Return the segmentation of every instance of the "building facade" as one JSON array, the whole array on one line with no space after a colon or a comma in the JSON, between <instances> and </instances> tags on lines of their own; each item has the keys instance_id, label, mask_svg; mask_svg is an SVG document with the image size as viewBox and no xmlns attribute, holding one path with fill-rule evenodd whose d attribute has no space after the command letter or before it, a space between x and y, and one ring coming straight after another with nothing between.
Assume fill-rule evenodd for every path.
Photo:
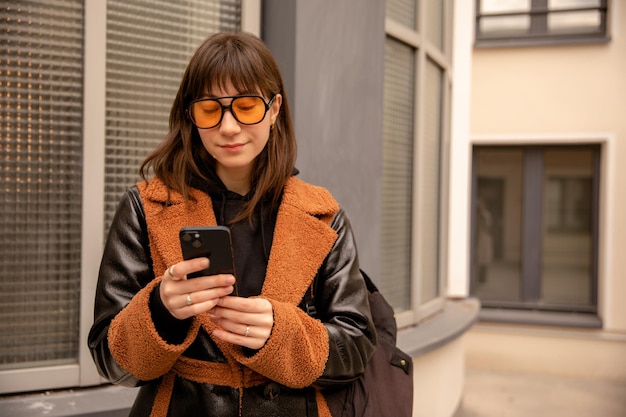
<instances>
[{"instance_id":1,"label":"building facade","mask_svg":"<svg viewBox=\"0 0 626 417\"><path fill-rule=\"evenodd\" d=\"M626 94L626 9L621 1L592 1L512 2L505 4L483 0L476 3L475 42L472 58L469 147L471 151L470 178L471 269L466 286L482 303L480 322L466 336L468 366L491 369L625 381L626 375L626 308L621 299L626 293L625 262L620 253L626 234L621 212L624 203L622 185L626 173L619 160L625 149L626 122L622 116Z\"/></svg>"}]
</instances>

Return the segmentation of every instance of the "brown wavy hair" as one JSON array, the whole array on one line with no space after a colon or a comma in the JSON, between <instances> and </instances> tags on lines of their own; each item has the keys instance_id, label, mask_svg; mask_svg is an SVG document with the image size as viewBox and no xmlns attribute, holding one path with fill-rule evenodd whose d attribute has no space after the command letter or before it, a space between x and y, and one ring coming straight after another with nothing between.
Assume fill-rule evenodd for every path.
<instances>
[{"instance_id":1,"label":"brown wavy hair","mask_svg":"<svg viewBox=\"0 0 626 417\"><path fill-rule=\"evenodd\" d=\"M181 193L187 201L191 198L189 192L192 177L211 185L219 181L215 169L215 160L205 149L197 131L187 114L187 108L191 102L218 88L225 89L229 83L241 94L262 94L268 100L276 94L282 94L282 105L266 146L254 161L251 182L252 195L244 209L234 221L251 220L256 207L263 198L268 199L273 209L277 208L284 185L294 171L296 156L296 142L287 98L280 70L267 46L256 35L241 33L220 33L210 36L194 53L185 71L171 109L169 121L169 132L159 146L149 154L140 167L140 175L145 181L152 174L164 182L169 191L174 190Z\"/></svg>"}]
</instances>

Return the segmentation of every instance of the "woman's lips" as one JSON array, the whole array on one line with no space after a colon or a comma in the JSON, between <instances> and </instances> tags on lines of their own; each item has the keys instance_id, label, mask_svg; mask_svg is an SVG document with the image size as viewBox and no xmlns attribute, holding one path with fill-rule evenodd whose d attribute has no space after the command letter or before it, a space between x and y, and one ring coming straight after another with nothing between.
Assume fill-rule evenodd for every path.
<instances>
[{"instance_id":1,"label":"woman's lips","mask_svg":"<svg viewBox=\"0 0 626 417\"><path fill-rule=\"evenodd\" d=\"M227 145L223 145L222 148L228 152L234 152L238 151L243 148L245 144L231 144Z\"/></svg>"}]
</instances>

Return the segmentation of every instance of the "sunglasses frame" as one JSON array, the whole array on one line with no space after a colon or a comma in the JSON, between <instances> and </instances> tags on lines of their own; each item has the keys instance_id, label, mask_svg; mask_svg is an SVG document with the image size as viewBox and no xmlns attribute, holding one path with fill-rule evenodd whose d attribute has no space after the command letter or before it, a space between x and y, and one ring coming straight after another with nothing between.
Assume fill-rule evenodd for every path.
<instances>
[{"instance_id":1,"label":"sunglasses frame","mask_svg":"<svg viewBox=\"0 0 626 417\"><path fill-rule=\"evenodd\" d=\"M226 110L228 110L237 122L243 125L254 125L262 122L276 97L275 93L267 103L262 96L254 94L245 94L243 95L203 98L194 100L190 102L185 111L187 116L195 127L199 129L211 129L218 126L222 121ZM265 108L262 118L258 122L252 123L245 123L239 120L236 114L232 109L232 103L239 98L260 98ZM217 123L210 127L201 127L197 125L191 113L191 108L196 102L213 101L217 103L221 106L221 114ZM227 105L222 104L220 99L232 99L230 103Z\"/></svg>"}]
</instances>

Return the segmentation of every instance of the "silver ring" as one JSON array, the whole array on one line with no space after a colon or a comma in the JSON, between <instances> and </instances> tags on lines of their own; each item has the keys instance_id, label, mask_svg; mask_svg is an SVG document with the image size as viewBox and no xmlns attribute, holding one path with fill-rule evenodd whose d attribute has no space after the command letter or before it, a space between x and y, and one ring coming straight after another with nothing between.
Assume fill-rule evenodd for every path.
<instances>
[{"instance_id":1,"label":"silver ring","mask_svg":"<svg viewBox=\"0 0 626 417\"><path fill-rule=\"evenodd\" d=\"M249 326L246 326L246 330L245 331L244 336L247 337L249 336L249 332L250 330Z\"/></svg>"},{"instance_id":2,"label":"silver ring","mask_svg":"<svg viewBox=\"0 0 626 417\"><path fill-rule=\"evenodd\" d=\"M187 295L186 304L187 306L191 306L192 304L192 300L190 294Z\"/></svg>"},{"instance_id":3,"label":"silver ring","mask_svg":"<svg viewBox=\"0 0 626 417\"><path fill-rule=\"evenodd\" d=\"M174 278L173 270L175 266L176 265L171 265L167 270L167 271L172 279L173 278Z\"/></svg>"}]
</instances>

